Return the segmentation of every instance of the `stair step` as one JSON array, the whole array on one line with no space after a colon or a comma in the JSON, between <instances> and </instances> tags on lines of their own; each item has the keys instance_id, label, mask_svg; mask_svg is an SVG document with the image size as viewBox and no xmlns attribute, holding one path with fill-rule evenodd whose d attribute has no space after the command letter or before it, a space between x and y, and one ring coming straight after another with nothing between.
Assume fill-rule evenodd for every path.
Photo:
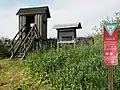
<instances>
[{"instance_id":1,"label":"stair step","mask_svg":"<svg viewBox=\"0 0 120 90\"><path fill-rule=\"evenodd\" d=\"M19 53L14 56L16 58L21 58L24 54L25 53Z\"/></svg>"},{"instance_id":2,"label":"stair step","mask_svg":"<svg viewBox=\"0 0 120 90\"><path fill-rule=\"evenodd\" d=\"M23 55L25 53L23 52L24 53L21 52L16 54L17 55Z\"/></svg>"},{"instance_id":3,"label":"stair step","mask_svg":"<svg viewBox=\"0 0 120 90\"><path fill-rule=\"evenodd\" d=\"M15 55L14 58L22 58L23 55Z\"/></svg>"}]
</instances>

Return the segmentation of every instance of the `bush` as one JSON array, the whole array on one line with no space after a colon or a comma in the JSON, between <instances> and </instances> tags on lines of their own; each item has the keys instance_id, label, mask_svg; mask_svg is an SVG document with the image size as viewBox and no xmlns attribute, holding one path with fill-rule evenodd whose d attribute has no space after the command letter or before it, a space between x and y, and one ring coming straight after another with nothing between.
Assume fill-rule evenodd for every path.
<instances>
[{"instance_id":1,"label":"bush","mask_svg":"<svg viewBox=\"0 0 120 90\"><path fill-rule=\"evenodd\" d=\"M10 42L10 39L2 37L1 39L0 37L0 57L5 58L5 57L9 57L10 55L8 43Z\"/></svg>"}]
</instances>

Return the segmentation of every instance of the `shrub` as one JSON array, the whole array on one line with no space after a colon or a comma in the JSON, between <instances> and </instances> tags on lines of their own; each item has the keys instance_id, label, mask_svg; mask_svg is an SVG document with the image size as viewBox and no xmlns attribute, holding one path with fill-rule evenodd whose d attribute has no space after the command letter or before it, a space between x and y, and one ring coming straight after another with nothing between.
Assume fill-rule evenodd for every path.
<instances>
[{"instance_id":1,"label":"shrub","mask_svg":"<svg viewBox=\"0 0 120 90\"><path fill-rule=\"evenodd\" d=\"M9 57L10 55L8 43L10 42L10 39L2 37L0 40L0 57L5 58L5 57Z\"/></svg>"}]
</instances>

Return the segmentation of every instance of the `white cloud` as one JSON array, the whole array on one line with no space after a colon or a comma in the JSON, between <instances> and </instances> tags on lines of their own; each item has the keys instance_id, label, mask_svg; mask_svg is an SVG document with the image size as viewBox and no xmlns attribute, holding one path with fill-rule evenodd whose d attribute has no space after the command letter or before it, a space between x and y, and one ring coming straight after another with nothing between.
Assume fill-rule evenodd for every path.
<instances>
[{"instance_id":1,"label":"white cloud","mask_svg":"<svg viewBox=\"0 0 120 90\"><path fill-rule=\"evenodd\" d=\"M77 31L77 36L85 36L93 31L92 30L93 25L99 25L99 22L104 19L105 19L106 16L113 16L115 12L116 12L120 11L120 0L86 0L51 0L51 3L49 4L50 8L50 12L52 17L49 19L48 28L48 37L56 37L57 31L52 29L53 25L60 24L68 23L81 22L83 27L83 29ZM18 19L16 15L17 10L21 7L26 6L24 7L32 6L34 5L19 3L18 4L12 7L13 8L0 9L1 14L0 15L0 36L7 36L11 38L13 38L16 33L17 33L18 29Z\"/></svg>"},{"instance_id":2,"label":"white cloud","mask_svg":"<svg viewBox=\"0 0 120 90\"><path fill-rule=\"evenodd\" d=\"M14 8L12 9L8 10L10 9L5 10L7 9L3 10L0 9L1 14L0 15L0 36L11 37L15 34L12 34L17 32L15 31L17 26L17 24L16 19L17 19L15 15L15 9Z\"/></svg>"},{"instance_id":3,"label":"white cloud","mask_svg":"<svg viewBox=\"0 0 120 90\"><path fill-rule=\"evenodd\" d=\"M18 16L16 16L16 13L21 6L26 6L24 4L18 3L20 4L16 4L15 6L7 8L0 8L0 13L1 11L0 18L0 37L4 37L13 38L18 31Z\"/></svg>"}]
</instances>

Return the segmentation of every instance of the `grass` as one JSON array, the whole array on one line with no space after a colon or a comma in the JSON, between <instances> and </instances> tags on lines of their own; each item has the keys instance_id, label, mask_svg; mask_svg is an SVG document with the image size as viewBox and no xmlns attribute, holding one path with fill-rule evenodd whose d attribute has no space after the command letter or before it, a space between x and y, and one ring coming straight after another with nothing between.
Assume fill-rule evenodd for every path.
<instances>
[{"instance_id":1,"label":"grass","mask_svg":"<svg viewBox=\"0 0 120 90\"><path fill-rule=\"evenodd\" d=\"M19 82L19 85L22 81L24 72L24 68L23 63L25 61L17 61L19 60L15 61L5 60L0 60L0 90L13 90L14 85L18 84Z\"/></svg>"},{"instance_id":2,"label":"grass","mask_svg":"<svg viewBox=\"0 0 120 90\"><path fill-rule=\"evenodd\" d=\"M27 89L24 90L49 90L50 90L50 85L45 85L44 87L43 83L46 83L44 82L37 82L37 83L34 81L37 81L33 78L32 80L31 78L29 82L28 79L26 83L26 76L27 78L26 73L27 73L26 70L25 62L27 61L23 60L25 61L21 60L2 60L1 58L0 63L0 90L19 90L19 88L19 87L21 88L21 86L23 83L27 85L31 82L33 82L35 83L31 83L33 84L36 85L31 88ZM40 83L42 84L40 85L39 83ZM20 89L21 90L22 90L24 89Z\"/></svg>"}]
</instances>

